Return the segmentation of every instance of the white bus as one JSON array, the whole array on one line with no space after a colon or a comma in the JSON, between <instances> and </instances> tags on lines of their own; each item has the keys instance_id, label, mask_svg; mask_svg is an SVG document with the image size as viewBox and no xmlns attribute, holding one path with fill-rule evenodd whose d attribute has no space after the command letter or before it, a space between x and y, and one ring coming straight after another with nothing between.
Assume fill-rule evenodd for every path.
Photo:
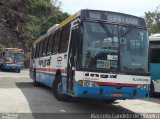
<instances>
[{"instance_id":1,"label":"white bus","mask_svg":"<svg viewBox=\"0 0 160 119\"><path fill-rule=\"evenodd\" d=\"M32 56L30 66L30 77L32 78L35 85L39 85L41 83L48 86L52 88L53 93L57 99L62 100L66 100L71 97L89 98L109 101L111 102L117 99L125 99L146 98L149 96L150 82L150 74L148 71L148 54L149 44L148 33L144 19L135 16L119 13L107 11L89 10L81 10L75 14L70 17L60 24L53 27L43 36L39 39L34 42L32 48Z\"/></svg>"},{"instance_id":2,"label":"white bus","mask_svg":"<svg viewBox=\"0 0 160 119\"><path fill-rule=\"evenodd\" d=\"M152 96L156 93L160 93L160 34L154 34L149 37L150 43L150 64L151 80L151 96Z\"/></svg>"}]
</instances>

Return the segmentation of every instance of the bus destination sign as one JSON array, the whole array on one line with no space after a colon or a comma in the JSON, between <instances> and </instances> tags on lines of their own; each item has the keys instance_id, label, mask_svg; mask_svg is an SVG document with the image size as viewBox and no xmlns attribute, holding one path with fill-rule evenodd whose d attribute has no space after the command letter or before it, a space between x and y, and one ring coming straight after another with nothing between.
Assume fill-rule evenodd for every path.
<instances>
[{"instance_id":1,"label":"bus destination sign","mask_svg":"<svg viewBox=\"0 0 160 119\"><path fill-rule=\"evenodd\" d=\"M94 11L90 10L92 11L86 11L86 13L85 17L88 19L97 20L101 20L113 22L127 24L135 25L139 26L142 25L140 26L145 26L145 22L144 19L143 19L133 16L125 14L112 12L102 11Z\"/></svg>"},{"instance_id":2,"label":"bus destination sign","mask_svg":"<svg viewBox=\"0 0 160 119\"><path fill-rule=\"evenodd\" d=\"M118 22L119 23L123 23L135 25L139 25L139 19L129 16L127 17L122 15L116 14L107 14L107 19L110 21Z\"/></svg>"},{"instance_id":3,"label":"bus destination sign","mask_svg":"<svg viewBox=\"0 0 160 119\"><path fill-rule=\"evenodd\" d=\"M19 52L23 52L23 50L19 49L9 49L6 51L10 52L14 52L16 53Z\"/></svg>"}]
</instances>

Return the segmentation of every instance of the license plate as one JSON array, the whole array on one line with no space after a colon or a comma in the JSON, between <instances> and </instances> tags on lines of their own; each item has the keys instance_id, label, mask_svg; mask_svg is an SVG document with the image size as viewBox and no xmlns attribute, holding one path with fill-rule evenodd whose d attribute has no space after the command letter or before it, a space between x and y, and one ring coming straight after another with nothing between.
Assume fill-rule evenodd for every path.
<instances>
[{"instance_id":1,"label":"license plate","mask_svg":"<svg viewBox=\"0 0 160 119\"><path fill-rule=\"evenodd\" d=\"M111 95L113 97L123 97L124 94L122 93L116 92L112 92Z\"/></svg>"}]
</instances>

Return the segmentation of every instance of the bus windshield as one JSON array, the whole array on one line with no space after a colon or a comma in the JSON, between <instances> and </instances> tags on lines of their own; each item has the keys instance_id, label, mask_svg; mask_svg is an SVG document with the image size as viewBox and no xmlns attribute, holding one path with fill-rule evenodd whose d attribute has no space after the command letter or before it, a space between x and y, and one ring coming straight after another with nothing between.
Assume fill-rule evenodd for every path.
<instances>
[{"instance_id":1,"label":"bus windshield","mask_svg":"<svg viewBox=\"0 0 160 119\"><path fill-rule=\"evenodd\" d=\"M147 30L126 26L117 25L101 23L97 22L84 22L83 25L83 36L81 54L82 57L80 65L81 65L81 68L94 69L98 69L112 71L119 71L117 70L128 72L148 72L148 53Z\"/></svg>"},{"instance_id":2,"label":"bus windshield","mask_svg":"<svg viewBox=\"0 0 160 119\"><path fill-rule=\"evenodd\" d=\"M11 52L5 52L5 62L18 63L19 63L23 62L24 56L25 55L21 52L15 52L17 53Z\"/></svg>"}]
</instances>

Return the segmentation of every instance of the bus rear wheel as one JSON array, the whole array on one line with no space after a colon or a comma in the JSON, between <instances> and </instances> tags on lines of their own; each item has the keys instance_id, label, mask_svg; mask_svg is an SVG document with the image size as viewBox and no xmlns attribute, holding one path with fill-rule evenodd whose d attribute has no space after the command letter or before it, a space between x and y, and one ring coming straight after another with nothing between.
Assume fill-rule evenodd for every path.
<instances>
[{"instance_id":1,"label":"bus rear wheel","mask_svg":"<svg viewBox=\"0 0 160 119\"><path fill-rule=\"evenodd\" d=\"M17 72L15 73L20 73L20 69L18 69L13 71Z\"/></svg>"},{"instance_id":2,"label":"bus rear wheel","mask_svg":"<svg viewBox=\"0 0 160 119\"><path fill-rule=\"evenodd\" d=\"M52 85L52 91L54 95L58 100L63 101L67 101L71 98L67 95L66 94L62 94L62 85L61 76L59 75L60 76L56 76L54 83Z\"/></svg>"}]
</instances>

